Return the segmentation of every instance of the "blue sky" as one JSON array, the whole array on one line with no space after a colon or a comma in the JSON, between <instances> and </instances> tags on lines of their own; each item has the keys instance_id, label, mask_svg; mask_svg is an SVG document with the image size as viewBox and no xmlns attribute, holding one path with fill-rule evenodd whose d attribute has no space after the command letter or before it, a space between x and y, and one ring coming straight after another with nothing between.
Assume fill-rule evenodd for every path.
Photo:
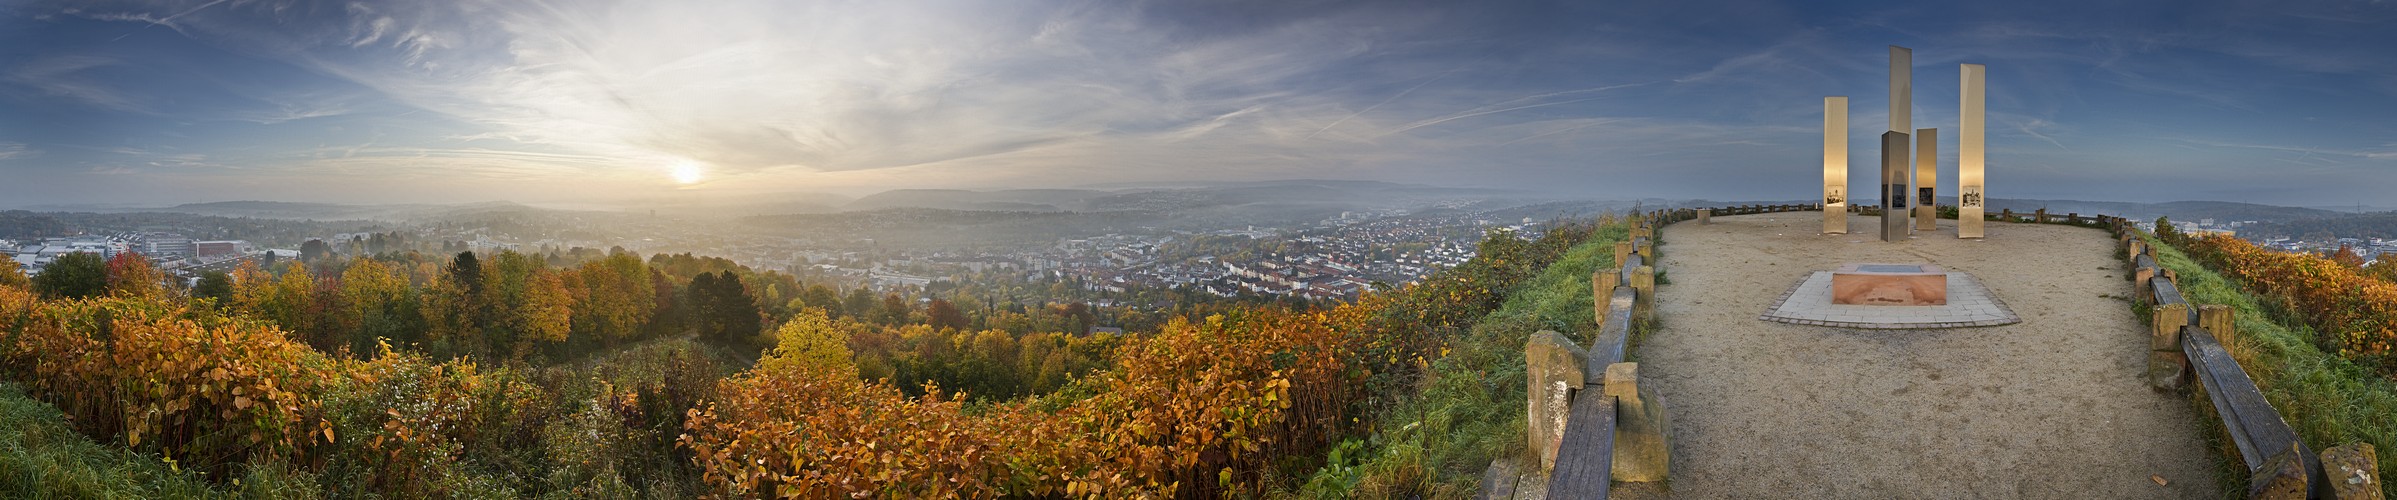
<instances>
[{"instance_id":1,"label":"blue sky","mask_svg":"<svg viewBox=\"0 0 2397 500\"><path fill-rule=\"evenodd\" d=\"M0 206L64 203L162 204L239 199L352 202L577 201L787 192L861 193L905 187L982 189L1176 181L1330 178L1527 189L1604 198L1808 199L1817 193L1821 97L1850 95L1854 167L1861 173L1886 122L1886 45L1915 49L1915 126L1942 128L1942 169L1953 172L1959 62L1989 66L1989 184L1993 197L2150 201L2210 199L2301 205L2386 204L2397 181L2397 1L1759 3L1705 0L1636 2L1002 1L585 1L439 0L360 2L261 0L52 2L0 0Z\"/></svg>"}]
</instances>

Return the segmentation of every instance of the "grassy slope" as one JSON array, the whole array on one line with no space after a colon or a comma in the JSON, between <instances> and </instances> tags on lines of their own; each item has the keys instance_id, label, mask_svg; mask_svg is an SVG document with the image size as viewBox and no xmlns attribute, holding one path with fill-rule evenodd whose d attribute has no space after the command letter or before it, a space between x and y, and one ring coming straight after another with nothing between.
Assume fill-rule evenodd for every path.
<instances>
[{"instance_id":1,"label":"grassy slope","mask_svg":"<svg viewBox=\"0 0 2397 500\"><path fill-rule=\"evenodd\" d=\"M1326 467L1307 483L1301 495L1315 498L1390 497L1461 498L1477 493L1481 473L1495 457L1528 452L1525 442L1526 367L1522 349L1531 333L1553 329L1586 344L1596 332L1590 276L1599 269L1612 266L1612 247L1629 233L1622 224L1609 224L1511 293L1500 309L1484 317L1464 336L1454 341L1447 356L1431 362L1431 370L1415 396L1379 419L1383 426L1369 442L1343 442Z\"/></svg>"},{"instance_id":2,"label":"grassy slope","mask_svg":"<svg viewBox=\"0 0 2397 500\"><path fill-rule=\"evenodd\" d=\"M2379 450L2379 475L2383 478L2397 477L2397 384L2373 374L2368 370L2319 349L2310 340L2316 337L2312 329L2274 320L2260 304L2266 303L2241 289L2237 284L2191 260L2177 249L2143 234L2157 250L2159 264L2178 273L2181 292L2193 303L2229 305L2235 309L2237 339L2229 349L2271 402L2315 451L2355 441L2369 442ZM2397 498L2397 484L2382 481L2383 494Z\"/></svg>"},{"instance_id":3,"label":"grassy slope","mask_svg":"<svg viewBox=\"0 0 2397 500\"><path fill-rule=\"evenodd\" d=\"M119 447L99 444L69 428L62 413L51 405L34 400L13 384L0 383L0 497L17 498L214 498L236 496L255 498L285 498L307 496L306 480L265 473L252 473L230 491L216 489L194 473L175 470L155 456L142 455Z\"/></svg>"}]
</instances>

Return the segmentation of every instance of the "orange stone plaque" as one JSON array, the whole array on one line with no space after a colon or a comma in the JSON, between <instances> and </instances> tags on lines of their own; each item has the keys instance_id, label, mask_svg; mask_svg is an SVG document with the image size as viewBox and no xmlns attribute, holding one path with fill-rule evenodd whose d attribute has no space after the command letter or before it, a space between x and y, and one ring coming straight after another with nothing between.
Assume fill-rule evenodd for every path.
<instances>
[{"instance_id":1,"label":"orange stone plaque","mask_svg":"<svg viewBox=\"0 0 2397 500\"><path fill-rule=\"evenodd\" d=\"M1907 306L1937 306L1947 304L1947 276L1941 267L1925 264L1845 264L1832 274L1832 304L1842 305Z\"/></svg>"}]
</instances>

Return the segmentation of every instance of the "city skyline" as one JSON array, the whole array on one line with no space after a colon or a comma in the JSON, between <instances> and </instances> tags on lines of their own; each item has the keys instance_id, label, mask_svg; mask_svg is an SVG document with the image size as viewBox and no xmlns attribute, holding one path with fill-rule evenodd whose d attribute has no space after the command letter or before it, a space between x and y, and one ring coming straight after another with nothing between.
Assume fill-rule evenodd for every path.
<instances>
[{"instance_id":1,"label":"city skyline","mask_svg":"<svg viewBox=\"0 0 2397 500\"><path fill-rule=\"evenodd\" d=\"M0 13L0 173L0 207L68 203L173 203L247 199L371 203L487 201L562 202L794 192L866 193L899 188L1005 189L1113 184L1318 178L1533 190L1602 198L1808 199L1815 196L1822 96L1881 94L1886 45L1915 48L1915 126L1954 128L1957 64L1989 65L1989 173L2006 197L2130 201L2204 199L2312 206L2379 204L2397 169L2397 59L2397 5L2358 2L2310 5L2211 3L2151 7L1798 5L1754 2L1660 2L1641 5L1281 2L1147 3L417 2L332 4L225 0L184 2L11 2ZM1876 99L1856 99L1849 149L1868 152L1888 109ZM1955 169L1952 141L1939 165Z\"/></svg>"}]
</instances>

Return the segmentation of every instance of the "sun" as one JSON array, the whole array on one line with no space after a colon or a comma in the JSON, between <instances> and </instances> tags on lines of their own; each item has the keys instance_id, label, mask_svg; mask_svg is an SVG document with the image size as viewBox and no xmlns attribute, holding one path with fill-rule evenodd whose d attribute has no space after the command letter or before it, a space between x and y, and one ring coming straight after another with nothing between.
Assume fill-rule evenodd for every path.
<instances>
[{"instance_id":1,"label":"sun","mask_svg":"<svg viewBox=\"0 0 2397 500\"><path fill-rule=\"evenodd\" d=\"M685 185L695 184L703 180L704 172L698 164L690 162L682 162L671 167L670 174L675 182Z\"/></svg>"}]
</instances>

